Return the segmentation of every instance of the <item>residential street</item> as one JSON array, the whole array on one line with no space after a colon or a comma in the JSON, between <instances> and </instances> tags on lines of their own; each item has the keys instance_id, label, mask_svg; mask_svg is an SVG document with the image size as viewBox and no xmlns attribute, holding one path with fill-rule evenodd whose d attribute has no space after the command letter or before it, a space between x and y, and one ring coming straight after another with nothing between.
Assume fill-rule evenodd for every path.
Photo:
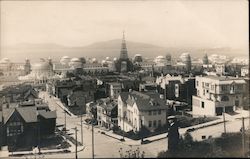
<instances>
[{"instance_id":1,"label":"residential street","mask_svg":"<svg viewBox=\"0 0 250 159\"><path fill-rule=\"evenodd\" d=\"M144 150L146 158L147 157L156 157L158 153L159 152L167 149L167 140L161 140L153 142L148 144L136 146L129 146L129 144L125 142L122 142L116 139L109 137L98 132L100 129L96 127L94 128L95 132L94 134L95 146L95 157L101 158L114 157L118 157L120 156L119 151L121 147L124 151L131 149L130 148L132 147L135 151L138 146L142 152ZM92 157L92 141L91 126L90 126L83 124L83 143L85 147L84 150L79 152L78 156L82 158L88 158ZM65 113L62 109L56 102L60 101L56 98L52 96L50 99L49 95L45 92L40 92L40 97L45 99L48 103L51 109L53 110L57 110L57 125L64 125L64 117ZM77 127L78 131L78 141L81 142L81 134L80 128L81 130L80 123L80 117L74 117L67 115L66 125L67 129L73 134L71 136L75 138L74 130L71 128ZM43 157L48 158L73 158L75 155L75 153L68 153L63 154L58 154L46 155ZM84 118L83 116L83 122L84 120L85 116Z\"/></svg>"}]
</instances>

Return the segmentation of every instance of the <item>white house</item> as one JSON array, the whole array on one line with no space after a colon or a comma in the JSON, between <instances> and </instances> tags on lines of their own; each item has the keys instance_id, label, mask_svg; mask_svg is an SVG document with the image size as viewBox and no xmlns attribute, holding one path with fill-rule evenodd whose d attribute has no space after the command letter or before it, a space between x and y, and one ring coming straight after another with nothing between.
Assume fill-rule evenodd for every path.
<instances>
[{"instance_id":1,"label":"white house","mask_svg":"<svg viewBox=\"0 0 250 159\"><path fill-rule=\"evenodd\" d=\"M163 99L161 99L159 94L153 92L149 92L145 93L135 91L132 91L128 92L123 92L119 95L118 100L118 125L120 129L125 131L126 132L133 130L135 132L139 132L142 127L143 126L147 128L148 130L153 131L157 128L158 128L166 124L167 120L167 113L168 107L165 103Z\"/></svg>"},{"instance_id":2,"label":"white house","mask_svg":"<svg viewBox=\"0 0 250 159\"><path fill-rule=\"evenodd\" d=\"M218 76L207 76L203 77L201 76L197 76L195 86L197 91L197 95L192 97L193 101L192 106L194 116L195 115L206 115L210 116L221 115L224 110L227 112L232 112L238 107L242 105L244 94L246 91L246 83L244 79L234 77Z\"/></svg>"}]
</instances>

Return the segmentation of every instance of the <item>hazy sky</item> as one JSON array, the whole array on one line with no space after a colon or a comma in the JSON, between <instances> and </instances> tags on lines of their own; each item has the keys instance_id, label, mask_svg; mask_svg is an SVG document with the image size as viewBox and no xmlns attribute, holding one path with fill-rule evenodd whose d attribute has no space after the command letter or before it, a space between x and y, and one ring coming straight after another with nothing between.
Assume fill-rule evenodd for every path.
<instances>
[{"instance_id":1,"label":"hazy sky","mask_svg":"<svg viewBox=\"0 0 250 159\"><path fill-rule=\"evenodd\" d=\"M104 41L121 38L123 29L126 33L126 39L130 41L142 42L154 44L166 47L179 46L187 46L224 47L247 48L249 44L248 41L248 0L192 0L187 1L167 0L158 1L64 1L1 1L1 41L2 45L10 45L20 43L55 43L67 46L84 46L99 41Z\"/></svg>"}]
</instances>

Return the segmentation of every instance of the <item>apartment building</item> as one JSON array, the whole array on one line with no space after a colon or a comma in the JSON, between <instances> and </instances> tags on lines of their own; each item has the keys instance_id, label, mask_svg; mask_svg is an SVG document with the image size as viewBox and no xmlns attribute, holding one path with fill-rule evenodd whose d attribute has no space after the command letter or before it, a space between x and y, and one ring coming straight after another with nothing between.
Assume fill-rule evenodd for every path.
<instances>
[{"instance_id":1,"label":"apartment building","mask_svg":"<svg viewBox=\"0 0 250 159\"><path fill-rule=\"evenodd\" d=\"M235 77L221 76L215 76L209 75L211 76L197 76L196 78L195 87L197 91L197 94L192 97L193 104L192 105L193 114L196 115L207 115L212 116L221 115L223 111L230 112L234 111L236 109L242 105L244 97L244 95L246 91L246 83L244 79L239 78Z\"/></svg>"}]
</instances>

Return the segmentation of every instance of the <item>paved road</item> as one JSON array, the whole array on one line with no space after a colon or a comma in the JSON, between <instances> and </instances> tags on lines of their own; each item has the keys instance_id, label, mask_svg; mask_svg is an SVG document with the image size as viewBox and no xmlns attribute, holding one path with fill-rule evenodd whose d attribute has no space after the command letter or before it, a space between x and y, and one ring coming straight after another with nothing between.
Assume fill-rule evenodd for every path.
<instances>
[{"instance_id":1,"label":"paved road","mask_svg":"<svg viewBox=\"0 0 250 159\"><path fill-rule=\"evenodd\" d=\"M126 151L131 149L136 150L139 146L140 150L145 152L145 157L156 157L158 153L159 152L167 149L167 139L156 141L148 144L136 146L130 146L116 139L114 139L99 133L100 129L95 127L94 130L95 130L94 134L95 142L95 157L101 158L120 157L119 151L121 147L124 151ZM86 126L88 125L83 124L83 144L85 145L85 149L82 151L78 153L79 158L91 158L92 156L92 141L91 126ZM40 92L39 96L47 101L51 110L57 110L57 125L63 125L65 121L64 120L64 116L65 114L61 107L57 105L58 99L53 97L52 95L51 99L48 94L45 92ZM67 117L66 126L70 133L74 133L74 130L72 128L76 127L80 130L80 117L75 117L69 116L67 113ZM68 154L58 154L46 155L43 157L48 158L74 158L75 153L70 153ZM81 142L81 133L82 132L78 131L78 141ZM71 136L75 138L75 134L71 134L73 135Z\"/></svg>"},{"instance_id":2,"label":"paved road","mask_svg":"<svg viewBox=\"0 0 250 159\"><path fill-rule=\"evenodd\" d=\"M159 152L167 149L167 139L164 139L152 142L148 144L136 146L131 146L118 140L111 138L99 133L100 129L95 127L95 157L101 158L120 157L119 150L121 147L125 152L131 148L135 150L139 146L140 150L145 152L145 157L156 157ZM220 136L224 131L223 123L220 124L204 128L193 131L191 134L195 140L202 140L201 136L206 135L206 139L209 136L216 137ZM83 144L85 145L85 149L78 153L79 158L92 158L92 144L91 125L88 129L87 125L83 124ZM49 105L52 110L57 110L57 124L60 125L64 124L64 112L61 107L59 107L57 103L59 100L53 97L50 98L46 92L40 92L40 97L45 98ZM228 116L227 119L229 120L226 124L226 128L227 132L239 132L241 125L241 120L237 120L233 117ZM80 131L80 117L74 117L67 115L67 129L69 129L72 134L75 131L71 129L77 127ZM66 154L61 154L45 155L44 158L74 158L75 153L70 153ZM81 135L79 130L78 133L78 141L81 142ZM246 128L249 124L249 120L245 120ZM250 116L246 112L243 114ZM182 134L184 133L180 129L180 133ZM241 116L240 113L237 117ZM71 135L74 137L74 134Z\"/></svg>"}]
</instances>

